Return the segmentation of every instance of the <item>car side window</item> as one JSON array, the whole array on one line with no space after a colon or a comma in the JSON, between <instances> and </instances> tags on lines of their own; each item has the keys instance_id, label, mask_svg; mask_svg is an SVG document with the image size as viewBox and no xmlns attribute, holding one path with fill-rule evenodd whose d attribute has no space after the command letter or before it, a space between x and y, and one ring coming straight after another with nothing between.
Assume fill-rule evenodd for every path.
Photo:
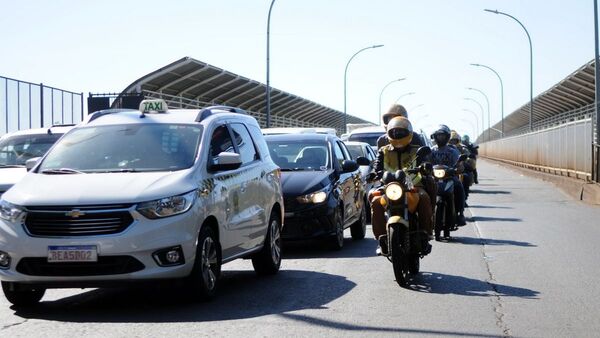
<instances>
[{"instance_id":1,"label":"car side window","mask_svg":"<svg viewBox=\"0 0 600 338\"><path fill-rule=\"evenodd\" d=\"M347 160L352 160L352 157L346 146L343 142L339 142L339 140L337 143L341 148L344 154L344 158Z\"/></svg>"},{"instance_id":2,"label":"car side window","mask_svg":"<svg viewBox=\"0 0 600 338\"><path fill-rule=\"evenodd\" d=\"M245 165L254 161L259 158L254 144L249 132L243 124L239 123L231 123L230 126L232 130L237 147L242 161L242 165Z\"/></svg>"},{"instance_id":3,"label":"car side window","mask_svg":"<svg viewBox=\"0 0 600 338\"><path fill-rule=\"evenodd\" d=\"M214 164L218 155L222 152L234 152L233 142L229 133L227 126L221 125L216 128L213 132L210 143L210 157Z\"/></svg>"},{"instance_id":4,"label":"car side window","mask_svg":"<svg viewBox=\"0 0 600 338\"><path fill-rule=\"evenodd\" d=\"M348 159L348 157L344 155L344 152L341 147L339 143L340 142L335 142L334 145L334 152L337 160L338 160L340 168L342 167L342 164L344 160Z\"/></svg>"}]
</instances>

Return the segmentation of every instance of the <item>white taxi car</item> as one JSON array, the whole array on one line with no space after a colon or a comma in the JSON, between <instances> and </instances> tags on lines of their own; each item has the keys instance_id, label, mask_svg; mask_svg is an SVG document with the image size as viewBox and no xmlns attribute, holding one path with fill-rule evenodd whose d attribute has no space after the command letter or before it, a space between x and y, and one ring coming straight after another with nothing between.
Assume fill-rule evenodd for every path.
<instances>
[{"instance_id":1,"label":"white taxi car","mask_svg":"<svg viewBox=\"0 0 600 338\"><path fill-rule=\"evenodd\" d=\"M58 141L27 175L0 198L0 278L5 296L13 304L23 306L38 303L47 288L94 287L126 281L165 279L184 279L192 294L199 299L211 298L216 291L222 264L238 258L250 258L258 274L274 274L279 270L281 259L281 234L284 213L279 169L273 162L256 120L239 109L219 106L195 110L169 110L163 100L144 100L138 110L108 110L96 112Z\"/></svg>"}]
</instances>

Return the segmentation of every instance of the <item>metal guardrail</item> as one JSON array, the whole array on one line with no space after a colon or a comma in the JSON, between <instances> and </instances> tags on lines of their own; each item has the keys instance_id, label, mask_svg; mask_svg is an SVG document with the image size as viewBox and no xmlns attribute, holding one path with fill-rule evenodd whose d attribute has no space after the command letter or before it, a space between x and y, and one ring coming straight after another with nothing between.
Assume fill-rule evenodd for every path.
<instances>
[{"instance_id":1,"label":"metal guardrail","mask_svg":"<svg viewBox=\"0 0 600 338\"><path fill-rule=\"evenodd\" d=\"M59 124L76 123L82 120L84 114L83 93L77 93L48 86L0 76L0 115L0 134L25 129L44 127Z\"/></svg>"},{"instance_id":2,"label":"metal guardrail","mask_svg":"<svg viewBox=\"0 0 600 338\"><path fill-rule=\"evenodd\" d=\"M212 102L207 102L199 100L191 99L179 96L175 96L163 93L146 90L142 90L143 97L150 98L157 98L164 99L170 108L180 108L184 109L195 108L201 108L217 104ZM314 123L292 118L278 116L271 114L271 127L305 127L309 128L320 127L332 127L326 125ZM249 115L253 116L258 122L261 127L266 127L266 115L263 113L252 111L247 111ZM340 134L344 131L337 129L338 133Z\"/></svg>"}]
</instances>

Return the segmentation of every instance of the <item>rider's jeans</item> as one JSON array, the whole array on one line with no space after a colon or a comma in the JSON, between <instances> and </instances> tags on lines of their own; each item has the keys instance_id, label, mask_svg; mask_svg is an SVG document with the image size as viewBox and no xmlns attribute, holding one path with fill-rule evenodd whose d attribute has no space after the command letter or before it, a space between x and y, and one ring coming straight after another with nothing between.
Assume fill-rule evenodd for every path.
<instances>
[{"instance_id":1,"label":"rider's jeans","mask_svg":"<svg viewBox=\"0 0 600 338\"><path fill-rule=\"evenodd\" d=\"M454 181L454 197L455 209L457 213L460 213L464 211L465 199L465 193L464 188L458 177L455 176L453 179Z\"/></svg>"},{"instance_id":2,"label":"rider's jeans","mask_svg":"<svg viewBox=\"0 0 600 338\"><path fill-rule=\"evenodd\" d=\"M433 235L433 223L432 218L433 216L431 203L429 195L422 187L418 187L419 201L417 212L418 212L419 224L429 235ZM371 199L372 219L372 227L374 235L376 239L380 236L386 234L386 228L385 209L380 203L381 196L376 196Z\"/></svg>"}]
</instances>

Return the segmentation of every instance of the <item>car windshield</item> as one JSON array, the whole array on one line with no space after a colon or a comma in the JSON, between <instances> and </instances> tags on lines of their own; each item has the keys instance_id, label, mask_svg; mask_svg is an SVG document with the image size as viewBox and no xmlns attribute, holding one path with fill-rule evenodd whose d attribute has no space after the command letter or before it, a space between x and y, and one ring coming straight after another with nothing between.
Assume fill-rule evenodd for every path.
<instances>
[{"instance_id":1,"label":"car windshield","mask_svg":"<svg viewBox=\"0 0 600 338\"><path fill-rule=\"evenodd\" d=\"M24 135L8 137L1 141L0 142L0 167L11 166L24 166L26 161L29 159L43 156L62 135L63 134L38 134L36 135Z\"/></svg>"},{"instance_id":2,"label":"car windshield","mask_svg":"<svg viewBox=\"0 0 600 338\"><path fill-rule=\"evenodd\" d=\"M362 146L358 145L346 145L349 152L353 160L355 160L359 157L366 157L366 155L363 150L365 149Z\"/></svg>"},{"instance_id":3,"label":"car windshield","mask_svg":"<svg viewBox=\"0 0 600 338\"><path fill-rule=\"evenodd\" d=\"M348 139L348 141L363 142L367 143L371 146L377 146L377 141L380 136L384 135L384 133L359 133L355 134L351 134Z\"/></svg>"},{"instance_id":4,"label":"car windshield","mask_svg":"<svg viewBox=\"0 0 600 338\"><path fill-rule=\"evenodd\" d=\"M267 140L271 156L274 162L284 171L319 170L325 170L329 169L331 165L329 148L327 142L323 141L289 140Z\"/></svg>"},{"instance_id":5,"label":"car windshield","mask_svg":"<svg viewBox=\"0 0 600 338\"><path fill-rule=\"evenodd\" d=\"M133 124L129 125L117 125L81 128L75 129L64 137L49 153L39 168L38 172L54 173L58 171L62 173L121 172L172 171L188 168L193 165L202 131L201 126L172 124Z\"/></svg>"}]
</instances>

